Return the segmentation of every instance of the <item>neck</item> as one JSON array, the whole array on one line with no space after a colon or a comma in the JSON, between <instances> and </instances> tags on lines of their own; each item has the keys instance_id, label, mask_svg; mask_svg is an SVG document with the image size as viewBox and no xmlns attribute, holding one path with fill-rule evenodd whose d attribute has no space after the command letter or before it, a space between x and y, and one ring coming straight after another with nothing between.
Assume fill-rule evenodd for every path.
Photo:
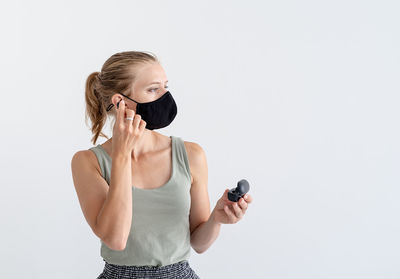
<instances>
[{"instance_id":1,"label":"neck","mask_svg":"<svg viewBox=\"0 0 400 279\"><path fill-rule=\"evenodd\" d=\"M156 146L158 142L158 138L156 134L156 133L151 130L147 129L144 129L142 136L137 140L136 141L131 153L131 159L137 162L142 155L152 151L155 150Z\"/></svg>"},{"instance_id":2,"label":"neck","mask_svg":"<svg viewBox=\"0 0 400 279\"><path fill-rule=\"evenodd\" d=\"M131 152L131 158L132 160L137 162L142 155L152 151L155 150L158 140L157 133L151 130L147 129L145 129L141 137L135 141L134 145ZM112 139L111 137L111 141L112 143Z\"/></svg>"}]
</instances>

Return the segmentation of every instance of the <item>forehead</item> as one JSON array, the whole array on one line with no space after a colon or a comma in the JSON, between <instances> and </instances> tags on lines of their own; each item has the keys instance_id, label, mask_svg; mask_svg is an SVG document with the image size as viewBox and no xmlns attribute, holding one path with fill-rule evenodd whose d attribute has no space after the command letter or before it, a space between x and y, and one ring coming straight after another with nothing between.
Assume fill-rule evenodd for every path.
<instances>
[{"instance_id":1,"label":"forehead","mask_svg":"<svg viewBox=\"0 0 400 279\"><path fill-rule=\"evenodd\" d=\"M167 79L167 78L166 74L162 66L158 63L146 63L138 68L136 74L136 81L134 82L134 86L145 86L149 85L153 82L161 82L163 85Z\"/></svg>"}]
</instances>

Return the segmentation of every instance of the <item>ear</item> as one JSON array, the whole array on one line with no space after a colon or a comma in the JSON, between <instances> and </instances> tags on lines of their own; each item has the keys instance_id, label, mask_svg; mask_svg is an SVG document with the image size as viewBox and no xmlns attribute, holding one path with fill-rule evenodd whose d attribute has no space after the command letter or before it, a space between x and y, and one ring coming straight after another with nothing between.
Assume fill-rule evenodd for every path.
<instances>
[{"instance_id":1,"label":"ear","mask_svg":"<svg viewBox=\"0 0 400 279\"><path fill-rule=\"evenodd\" d=\"M114 105L114 106L118 107L119 103L123 98L123 96L117 93L116 93L111 97L111 101Z\"/></svg>"}]
</instances>

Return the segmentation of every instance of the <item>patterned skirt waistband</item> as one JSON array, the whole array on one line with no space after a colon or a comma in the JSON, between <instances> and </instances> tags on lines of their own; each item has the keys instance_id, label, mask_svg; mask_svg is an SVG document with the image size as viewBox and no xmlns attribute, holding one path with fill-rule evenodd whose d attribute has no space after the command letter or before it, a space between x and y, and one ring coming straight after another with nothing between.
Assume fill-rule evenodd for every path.
<instances>
[{"instance_id":1,"label":"patterned skirt waistband","mask_svg":"<svg viewBox=\"0 0 400 279\"><path fill-rule=\"evenodd\" d=\"M164 266L135 266L117 265L106 262L104 268L103 272L96 279L120 279L143 278L176 279L199 279L198 275L192 270L187 259L176 263Z\"/></svg>"}]
</instances>

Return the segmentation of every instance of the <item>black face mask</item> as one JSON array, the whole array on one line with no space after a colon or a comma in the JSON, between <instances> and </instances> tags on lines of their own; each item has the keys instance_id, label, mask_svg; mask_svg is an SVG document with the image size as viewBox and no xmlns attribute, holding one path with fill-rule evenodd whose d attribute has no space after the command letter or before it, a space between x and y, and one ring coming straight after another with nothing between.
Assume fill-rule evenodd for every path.
<instances>
[{"instance_id":1,"label":"black face mask","mask_svg":"<svg viewBox=\"0 0 400 279\"><path fill-rule=\"evenodd\" d=\"M177 113L177 107L175 102L170 92L168 90L164 95L157 99L153 101L144 103L139 103L125 95L121 93L119 93L133 102L137 103L136 111L146 123L146 128L150 130L163 128L169 125L174 119ZM110 104L106 110L108 111L112 108L113 104ZM119 101L116 105L119 106Z\"/></svg>"}]
</instances>

